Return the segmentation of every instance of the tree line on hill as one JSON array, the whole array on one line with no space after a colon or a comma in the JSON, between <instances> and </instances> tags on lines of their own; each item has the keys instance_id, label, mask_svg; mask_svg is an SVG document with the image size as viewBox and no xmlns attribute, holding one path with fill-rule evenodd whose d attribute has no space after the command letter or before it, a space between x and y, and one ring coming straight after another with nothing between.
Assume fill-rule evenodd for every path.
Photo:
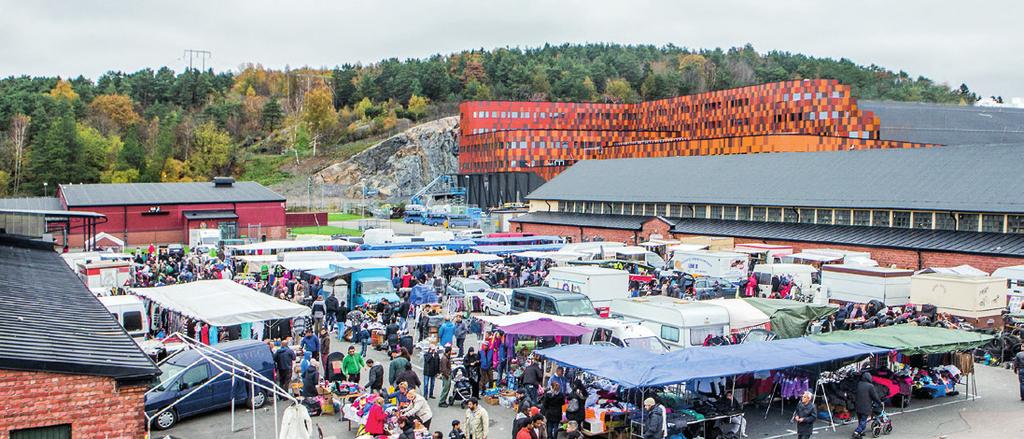
<instances>
[{"instance_id":1,"label":"tree line on hill","mask_svg":"<svg viewBox=\"0 0 1024 439\"><path fill-rule=\"evenodd\" d=\"M0 195L27 195L43 193L44 184L68 183L205 180L215 175L238 174L246 169L247 158L258 153L316 155L323 147L377 136L392 131L401 119L413 121L457 113L457 103L464 100L535 100L627 103L792 79L829 78L851 86L855 96L865 99L971 104L978 98L965 84L955 88L873 65L864 67L846 59L819 58L779 51L759 53L750 46L729 49L693 50L672 46L596 44L471 50L419 59L387 59L369 65L347 64L332 68L269 69L255 64L241 66L237 72L186 70L178 73L167 67L132 72L108 72L97 79L19 76L0 79Z\"/></svg>"}]
</instances>

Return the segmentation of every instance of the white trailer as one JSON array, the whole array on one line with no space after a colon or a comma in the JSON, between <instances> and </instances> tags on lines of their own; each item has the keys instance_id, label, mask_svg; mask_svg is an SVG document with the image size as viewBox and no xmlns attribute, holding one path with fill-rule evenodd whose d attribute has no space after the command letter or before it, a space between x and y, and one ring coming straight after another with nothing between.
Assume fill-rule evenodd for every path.
<instances>
[{"instance_id":1,"label":"white trailer","mask_svg":"<svg viewBox=\"0 0 1024 439\"><path fill-rule=\"evenodd\" d=\"M78 262L77 267L77 272L80 278L89 289L102 290L109 294L111 288L124 287L127 282L131 277L131 261L122 260L120 261L88 261Z\"/></svg>"},{"instance_id":2,"label":"white trailer","mask_svg":"<svg viewBox=\"0 0 1024 439\"><path fill-rule=\"evenodd\" d=\"M582 294L588 297L593 304L599 315L606 316L612 299L628 297L629 275L627 271L591 266L568 266L566 267L552 267L545 281L549 287Z\"/></svg>"},{"instance_id":3,"label":"white trailer","mask_svg":"<svg viewBox=\"0 0 1024 439\"><path fill-rule=\"evenodd\" d=\"M639 298L621 299L612 300L611 311L612 316L635 320L658 335L665 343L675 348L702 346L705 339L709 336L721 336L729 333L730 316L726 308L711 303L686 301L664 296L651 296Z\"/></svg>"},{"instance_id":4,"label":"white trailer","mask_svg":"<svg viewBox=\"0 0 1024 439\"><path fill-rule=\"evenodd\" d=\"M910 301L916 305L929 304L936 306L938 311L973 320L978 325L987 326L987 320L997 318L1007 306L1007 278L984 276L966 276L936 273L912 275Z\"/></svg>"},{"instance_id":5,"label":"white trailer","mask_svg":"<svg viewBox=\"0 0 1024 439\"><path fill-rule=\"evenodd\" d=\"M997 268L992 274L993 277L1003 277L1007 279L1008 297L1008 307L1011 314L1021 314L1024 310L1024 265Z\"/></svg>"},{"instance_id":6,"label":"white trailer","mask_svg":"<svg viewBox=\"0 0 1024 439\"><path fill-rule=\"evenodd\" d=\"M841 264L822 265L821 280L822 286L826 288L830 299L843 302L866 303L872 300L878 300L889 306L902 306L910 302L911 278L914 274L913 270Z\"/></svg>"},{"instance_id":7,"label":"white trailer","mask_svg":"<svg viewBox=\"0 0 1024 439\"><path fill-rule=\"evenodd\" d=\"M672 267L676 270L695 275L709 276L723 278L733 281L738 281L746 277L749 269L749 257L745 254L732 252L710 251L696 251L684 252L676 251L672 258Z\"/></svg>"}]
</instances>

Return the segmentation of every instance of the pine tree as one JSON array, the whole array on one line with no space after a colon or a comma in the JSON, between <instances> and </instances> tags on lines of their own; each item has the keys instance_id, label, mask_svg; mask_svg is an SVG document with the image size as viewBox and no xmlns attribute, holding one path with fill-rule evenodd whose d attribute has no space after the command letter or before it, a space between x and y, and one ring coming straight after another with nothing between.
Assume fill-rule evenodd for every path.
<instances>
[{"instance_id":1,"label":"pine tree","mask_svg":"<svg viewBox=\"0 0 1024 439\"><path fill-rule=\"evenodd\" d=\"M284 117L283 111L280 105L275 98L272 97L265 103L262 109L261 122L262 128L267 131L270 132L274 131L280 122Z\"/></svg>"},{"instance_id":2,"label":"pine tree","mask_svg":"<svg viewBox=\"0 0 1024 439\"><path fill-rule=\"evenodd\" d=\"M44 133L33 143L30 153L30 164L29 168L35 187L34 191L42 193L44 181L51 187L55 188L57 184L77 181L74 174L76 158L73 154L76 149L77 137L76 125L73 110L70 104L66 100L58 104L56 117L52 120Z\"/></svg>"}]
</instances>

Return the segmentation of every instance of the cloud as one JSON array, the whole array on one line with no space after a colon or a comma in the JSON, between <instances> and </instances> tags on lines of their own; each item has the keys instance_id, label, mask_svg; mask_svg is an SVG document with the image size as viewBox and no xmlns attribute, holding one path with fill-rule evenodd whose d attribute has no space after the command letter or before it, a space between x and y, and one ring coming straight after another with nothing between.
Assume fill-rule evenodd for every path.
<instances>
[{"instance_id":1,"label":"cloud","mask_svg":"<svg viewBox=\"0 0 1024 439\"><path fill-rule=\"evenodd\" d=\"M624 1L535 0L335 1L289 1L248 0L151 2L82 0L74 2L1 0L0 11L0 75L84 75L94 78L108 70L133 70L166 65L179 70L188 62L181 55L187 48L212 50L211 66L220 70L234 69L244 62L258 62L268 66L328 66L357 62L368 63L387 58L422 57L474 48L593 42L668 44L693 48L730 47L751 43L760 51L781 50L817 56L844 57L861 64L875 64L957 86L963 81L984 95L1024 96L1024 84L1015 73L1024 69L1024 57L1010 55L1024 50L1024 33L1016 21L1024 11L1024 4L1005 0L979 3L864 1L854 3L786 0L689 2L644 0Z\"/></svg>"}]
</instances>

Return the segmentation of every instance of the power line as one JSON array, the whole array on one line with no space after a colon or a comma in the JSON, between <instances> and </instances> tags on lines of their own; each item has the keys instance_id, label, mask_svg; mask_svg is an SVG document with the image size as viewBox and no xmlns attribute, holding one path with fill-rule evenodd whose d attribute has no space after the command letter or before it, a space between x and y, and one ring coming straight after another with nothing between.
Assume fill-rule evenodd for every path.
<instances>
[{"instance_id":1,"label":"power line","mask_svg":"<svg viewBox=\"0 0 1024 439\"><path fill-rule=\"evenodd\" d=\"M186 49L185 48L183 58L186 57L188 58L188 69L190 70L194 69L193 64L194 59L199 61L202 67L201 70L206 71L206 60L212 57L212 52L206 50Z\"/></svg>"}]
</instances>

